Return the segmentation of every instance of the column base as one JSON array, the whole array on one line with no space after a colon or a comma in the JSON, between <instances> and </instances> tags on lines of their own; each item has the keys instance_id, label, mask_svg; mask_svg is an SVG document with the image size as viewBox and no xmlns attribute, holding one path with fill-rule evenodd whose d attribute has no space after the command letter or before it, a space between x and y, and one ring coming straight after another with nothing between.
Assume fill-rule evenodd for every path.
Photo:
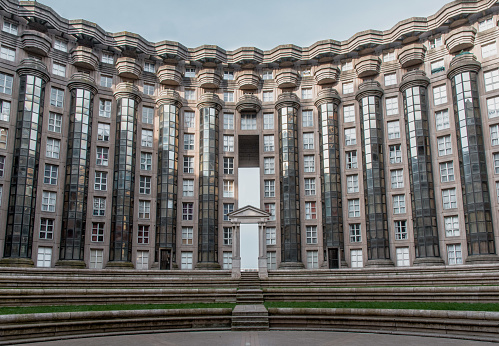
<instances>
[{"instance_id":1,"label":"column base","mask_svg":"<svg viewBox=\"0 0 499 346\"><path fill-rule=\"evenodd\" d=\"M421 258L416 258L413 263L414 266L441 266L445 265L445 264L442 258L438 257L423 257Z\"/></svg>"},{"instance_id":2,"label":"column base","mask_svg":"<svg viewBox=\"0 0 499 346\"><path fill-rule=\"evenodd\" d=\"M345 268L349 268L349 267L346 261L345 260L341 260L340 263L340 269Z\"/></svg>"},{"instance_id":3,"label":"column base","mask_svg":"<svg viewBox=\"0 0 499 346\"><path fill-rule=\"evenodd\" d=\"M112 261L111 261L107 263L106 268L107 269L134 269L134 266L132 262L131 262Z\"/></svg>"},{"instance_id":4,"label":"column base","mask_svg":"<svg viewBox=\"0 0 499 346\"><path fill-rule=\"evenodd\" d=\"M289 270L304 269L304 266L302 262L281 262L279 266L279 269Z\"/></svg>"},{"instance_id":5,"label":"column base","mask_svg":"<svg viewBox=\"0 0 499 346\"><path fill-rule=\"evenodd\" d=\"M366 267L378 268L381 267L393 267L394 265L393 261L390 259L378 259L374 260L368 260L367 263Z\"/></svg>"},{"instance_id":6,"label":"column base","mask_svg":"<svg viewBox=\"0 0 499 346\"><path fill-rule=\"evenodd\" d=\"M0 260L0 266L7 267L34 267L34 263L32 259L28 258L12 258L8 257L10 258L4 258Z\"/></svg>"},{"instance_id":7,"label":"column base","mask_svg":"<svg viewBox=\"0 0 499 346\"><path fill-rule=\"evenodd\" d=\"M86 268L86 265L84 261L80 260L58 260L55 265L55 267L72 268L78 269L82 269Z\"/></svg>"},{"instance_id":8,"label":"column base","mask_svg":"<svg viewBox=\"0 0 499 346\"><path fill-rule=\"evenodd\" d=\"M262 279L267 279L268 277L268 276L267 257L259 257L258 260L258 264L259 278Z\"/></svg>"},{"instance_id":9,"label":"column base","mask_svg":"<svg viewBox=\"0 0 499 346\"><path fill-rule=\"evenodd\" d=\"M232 278L235 279L239 279L241 276L241 258L239 257L237 258L233 258L232 261Z\"/></svg>"},{"instance_id":10,"label":"column base","mask_svg":"<svg viewBox=\"0 0 499 346\"><path fill-rule=\"evenodd\" d=\"M221 268L220 264L216 262L200 262L195 265L195 269L202 270L220 270Z\"/></svg>"},{"instance_id":11,"label":"column base","mask_svg":"<svg viewBox=\"0 0 499 346\"><path fill-rule=\"evenodd\" d=\"M488 254L484 255L478 255L468 256L465 262L467 264L480 264L497 263L499 260L499 256L496 254Z\"/></svg>"}]
</instances>

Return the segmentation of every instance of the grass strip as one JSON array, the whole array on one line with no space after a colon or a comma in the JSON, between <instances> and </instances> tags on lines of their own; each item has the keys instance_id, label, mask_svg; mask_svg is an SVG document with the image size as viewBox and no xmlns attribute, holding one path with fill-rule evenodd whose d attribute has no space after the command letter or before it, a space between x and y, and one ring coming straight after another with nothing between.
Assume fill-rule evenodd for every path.
<instances>
[{"instance_id":1,"label":"grass strip","mask_svg":"<svg viewBox=\"0 0 499 346\"><path fill-rule=\"evenodd\" d=\"M371 301L367 302L359 301L343 301L341 302L265 302L264 304L267 309L270 308L340 308L363 309L403 309L426 310L441 310L464 311L499 311L499 303L464 303L442 302L389 302Z\"/></svg>"},{"instance_id":2,"label":"grass strip","mask_svg":"<svg viewBox=\"0 0 499 346\"><path fill-rule=\"evenodd\" d=\"M0 307L0 315L17 314L47 313L60 312L71 312L94 311L105 311L128 310L138 310L161 309L191 309L214 308L234 308L236 304L230 303L186 303L184 304L120 304L98 305L78 305L56 306L39 306L5 307Z\"/></svg>"}]
</instances>

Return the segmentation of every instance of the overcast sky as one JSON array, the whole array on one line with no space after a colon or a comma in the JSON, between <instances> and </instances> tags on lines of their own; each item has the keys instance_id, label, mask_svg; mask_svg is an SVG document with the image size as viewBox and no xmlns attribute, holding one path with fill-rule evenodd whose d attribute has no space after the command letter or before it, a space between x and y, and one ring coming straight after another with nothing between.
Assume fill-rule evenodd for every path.
<instances>
[{"instance_id":1,"label":"overcast sky","mask_svg":"<svg viewBox=\"0 0 499 346\"><path fill-rule=\"evenodd\" d=\"M96 23L105 30L110 32L129 31L139 34L149 41L157 42L164 40L176 41L190 48L206 44L218 45L226 50L233 50L240 47L253 46L267 51L281 44L294 44L300 46L308 46L323 39L345 40L358 32L371 29L380 30L387 30L400 21L413 17L426 17L435 13L449 1L443 0L421 0L417 1L399 0L290 0L286 1L264 0L150 0L143 1L130 0L44 0L38 1L51 7L60 15L68 19L85 19Z\"/></svg>"}]
</instances>

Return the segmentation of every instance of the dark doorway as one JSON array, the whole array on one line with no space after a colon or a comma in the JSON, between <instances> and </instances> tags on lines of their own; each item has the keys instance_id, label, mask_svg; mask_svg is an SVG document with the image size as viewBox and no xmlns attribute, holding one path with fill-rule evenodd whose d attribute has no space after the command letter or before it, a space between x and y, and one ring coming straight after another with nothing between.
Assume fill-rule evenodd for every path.
<instances>
[{"instance_id":1,"label":"dark doorway","mask_svg":"<svg viewBox=\"0 0 499 346\"><path fill-rule=\"evenodd\" d=\"M328 248L328 256L329 268L332 269L338 269L339 267L339 253L338 248Z\"/></svg>"},{"instance_id":2,"label":"dark doorway","mask_svg":"<svg viewBox=\"0 0 499 346\"><path fill-rule=\"evenodd\" d=\"M241 135L238 137L239 153L239 168L254 167L259 167L259 135Z\"/></svg>"},{"instance_id":3,"label":"dark doorway","mask_svg":"<svg viewBox=\"0 0 499 346\"><path fill-rule=\"evenodd\" d=\"M167 249L161 249L160 252L160 269L163 270L169 270L170 268L170 266L171 250Z\"/></svg>"}]
</instances>

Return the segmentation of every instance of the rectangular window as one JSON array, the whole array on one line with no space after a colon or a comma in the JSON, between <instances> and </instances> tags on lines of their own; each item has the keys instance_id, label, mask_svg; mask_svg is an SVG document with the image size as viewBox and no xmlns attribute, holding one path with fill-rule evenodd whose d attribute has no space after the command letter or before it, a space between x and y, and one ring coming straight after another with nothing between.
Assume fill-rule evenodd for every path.
<instances>
[{"instance_id":1,"label":"rectangular window","mask_svg":"<svg viewBox=\"0 0 499 346\"><path fill-rule=\"evenodd\" d=\"M400 138L400 125L398 120L396 121L391 121L387 123L388 137L388 139L395 139Z\"/></svg>"},{"instance_id":2,"label":"rectangular window","mask_svg":"<svg viewBox=\"0 0 499 346\"><path fill-rule=\"evenodd\" d=\"M186 100L195 100L196 98L195 94L195 90L191 89L185 89L184 92L184 96Z\"/></svg>"},{"instance_id":3,"label":"rectangular window","mask_svg":"<svg viewBox=\"0 0 499 346\"><path fill-rule=\"evenodd\" d=\"M449 237L459 236L460 234L459 224L459 220L458 216L447 216L449 217L444 217L444 221L446 236Z\"/></svg>"},{"instance_id":4,"label":"rectangular window","mask_svg":"<svg viewBox=\"0 0 499 346\"><path fill-rule=\"evenodd\" d=\"M274 157L265 157L264 160L264 174L275 174L275 161Z\"/></svg>"},{"instance_id":5,"label":"rectangular window","mask_svg":"<svg viewBox=\"0 0 499 346\"><path fill-rule=\"evenodd\" d=\"M232 227L223 227L223 245L232 245Z\"/></svg>"},{"instance_id":6,"label":"rectangular window","mask_svg":"<svg viewBox=\"0 0 499 346\"><path fill-rule=\"evenodd\" d=\"M396 265L399 266L410 266L409 249L408 247L402 247L400 248L396 248Z\"/></svg>"},{"instance_id":7,"label":"rectangular window","mask_svg":"<svg viewBox=\"0 0 499 346\"><path fill-rule=\"evenodd\" d=\"M341 71L348 71L353 69L353 65L352 61L347 61L349 62L344 62L341 66Z\"/></svg>"},{"instance_id":8,"label":"rectangular window","mask_svg":"<svg viewBox=\"0 0 499 346\"><path fill-rule=\"evenodd\" d=\"M397 169L399 170L394 170L390 171L391 177L391 187L394 188L403 188L404 186L403 173L403 169Z\"/></svg>"},{"instance_id":9,"label":"rectangular window","mask_svg":"<svg viewBox=\"0 0 499 346\"><path fill-rule=\"evenodd\" d=\"M264 130L270 130L274 129L274 114L272 113L264 113Z\"/></svg>"},{"instance_id":10,"label":"rectangular window","mask_svg":"<svg viewBox=\"0 0 499 346\"><path fill-rule=\"evenodd\" d=\"M234 102L234 92L225 92L223 93L224 97L224 102Z\"/></svg>"},{"instance_id":11,"label":"rectangular window","mask_svg":"<svg viewBox=\"0 0 499 346\"><path fill-rule=\"evenodd\" d=\"M451 265L463 264L462 258L462 255L461 244L449 244L448 246L447 244L448 264Z\"/></svg>"},{"instance_id":12,"label":"rectangular window","mask_svg":"<svg viewBox=\"0 0 499 346\"><path fill-rule=\"evenodd\" d=\"M96 165L107 166L108 166L109 160L109 148L103 147L97 147L96 150Z\"/></svg>"},{"instance_id":13,"label":"rectangular window","mask_svg":"<svg viewBox=\"0 0 499 346\"><path fill-rule=\"evenodd\" d=\"M453 162L451 161L449 162L440 163L440 172L441 182L450 182L455 180L454 175L454 173Z\"/></svg>"},{"instance_id":14,"label":"rectangular window","mask_svg":"<svg viewBox=\"0 0 499 346\"><path fill-rule=\"evenodd\" d=\"M317 219L317 215L316 202L305 202L305 218L306 220L310 220Z\"/></svg>"},{"instance_id":15,"label":"rectangular window","mask_svg":"<svg viewBox=\"0 0 499 346\"><path fill-rule=\"evenodd\" d=\"M50 112L49 113L49 118L48 127L48 131L59 133L61 133L62 123L62 115Z\"/></svg>"},{"instance_id":16,"label":"rectangular window","mask_svg":"<svg viewBox=\"0 0 499 346\"><path fill-rule=\"evenodd\" d=\"M264 180L264 197L275 197L275 181L273 180Z\"/></svg>"},{"instance_id":17,"label":"rectangular window","mask_svg":"<svg viewBox=\"0 0 499 346\"><path fill-rule=\"evenodd\" d=\"M241 114L241 130L255 130L257 129L256 114Z\"/></svg>"},{"instance_id":18,"label":"rectangular window","mask_svg":"<svg viewBox=\"0 0 499 346\"><path fill-rule=\"evenodd\" d=\"M354 169L358 167L357 160L357 151L347 151L345 154L346 169Z\"/></svg>"},{"instance_id":19,"label":"rectangular window","mask_svg":"<svg viewBox=\"0 0 499 346\"><path fill-rule=\"evenodd\" d=\"M229 198L233 198L234 196L234 181L230 180L224 180L223 183L223 197Z\"/></svg>"},{"instance_id":20,"label":"rectangular window","mask_svg":"<svg viewBox=\"0 0 499 346\"><path fill-rule=\"evenodd\" d=\"M184 76L187 78L191 78L195 77L196 72L196 68L186 67Z\"/></svg>"},{"instance_id":21,"label":"rectangular window","mask_svg":"<svg viewBox=\"0 0 499 346\"><path fill-rule=\"evenodd\" d=\"M485 72L484 73L485 91L491 91L499 88L499 69L489 71Z\"/></svg>"},{"instance_id":22,"label":"rectangular window","mask_svg":"<svg viewBox=\"0 0 499 346\"><path fill-rule=\"evenodd\" d=\"M45 164L44 177L44 183L46 184L57 185L58 173L58 166L49 164Z\"/></svg>"},{"instance_id":23,"label":"rectangular window","mask_svg":"<svg viewBox=\"0 0 499 346\"><path fill-rule=\"evenodd\" d=\"M51 247L40 247L42 246L38 247L37 257L37 261L36 266L39 267L51 267L52 249Z\"/></svg>"},{"instance_id":24,"label":"rectangular window","mask_svg":"<svg viewBox=\"0 0 499 346\"><path fill-rule=\"evenodd\" d=\"M393 73L391 74L385 74L384 78L384 82L385 86L393 85L397 84L396 75L397 74Z\"/></svg>"},{"instance_id":25,"label":"rectangular window","mask_svg":"<svg viewBox=\"0 0 499 346\"><path fill-rule=\"evenodd\" d=\"M90 252L90 269L102 269L103 267L103 250L93 250L93 248Z\"/></svg>"},{"instance_id":26,"label":"rectangular window","mask_svg":"<svg viewBox=\"0 0 499 346\"><path fill-rule=\"evenodd\" d=\"M149 176L140 176L139 187L139 194L143 194L150 195L151 193L151 177Z\"/></svg>"},{"instance_id":27,"label":"rectangular window","mask_svg":"<svg viewBox=\"0 0 499 346\"><path fill-rule=\"evenodd\" d=\"M496 55L497 51L496 44L495 40L494 42L489 44L484 45L483 44L481 48L482 58L485 58Z\"/></svg>"},{"instance_id":28,"label":"rectangular window","mask_svg":"<svg viewBox=\"0 0 499 346\"><path fill-rule=\"evenodd\" d=\"M314 149L314 134L312 133L303 133L303 145L305 150L310 150Z\"/></svg>"},{"instance_id":29,"label":"rectangular window","mask_svg":"<svg viewBox=\"0 0 499 346\"><path fill-rule=\"evenodd\" d=\"M344 131L345 141L345 145L347 146L356 144L356 129L354 128L346 128Z\"/></svg>"},{"instance_id":30,"label":"rectangular window","mask_svg":"<svg viewBox=\"0 0 499 346\"><path fill-rule=\"evenodd\" d=\"M52 87L51 89L50 102L51 105L57 107L63 107L64 97L64 90Z\"/></svg>"},{"instance_id":31,"label":"rectangular window","mask_svg":"<svg viewBox=\"0 0 499 346\"><path fill-rule=\"evenodd\" d=\"M440 111L435 112L436 126L436 130L442 130L450 128L450 123L448 109Z\"/></svg>"},{"instance_id":32,"label":"rectangular window","mask_svg":"<svg viewBox=\"0 0 499 346\"><path fill-rule=\"evenodd\" d=\"M232 203L224 203L223 205L224 211L223 220L226 221L230 221L229 218L228 214L234 211L234 204Z\"/></svg>"},{"instance_id":33,"label":"rectangular window","mask_svg":"<svg viewBox=\"0 0 499 346\"><path fill-rule=\"evenodd\" d=\"M263 101L266 102L273 102L274 98L273 95L273 91L263 91Z\"/></svg>"},{"instance_id":34,"label":"rectangular window","mask_svg":"<svg viewBox=\"0 0 499 346\"><path fill-rule=\"evenodd\" d=\"M266 244L269 245L276 245L276 228L274 227L266 227Z\"/></svg>"},{"instance_id":35,"label":"rectangular window","mask_svg":"<svg viewBox=\"0 0 499 346\"><path fill-rule=\"evenodd\" d=\"M318 240L317 239L317 226L306 226L306 243L309 244L317 244Z\"/></svg>"},{"instance_id":36,"label":"rectangular window","mask_svg":"<svg viewBox=\"0 0 499 346\"><path fill-rule=\"evenodd\" d=\"M93 200L93 216L105 216L106 206L106 199L102 197L94 197Z\"/></svg>"},{"instance_id":37,"label":"rectangular window","mask_svg":"<svg viewBox=\"0 0 499 346\"><path fill-rule=\"evenodd\" d=\"M351 268L362 268L363 266L363 256L362 251L361 249L357 249L355 250L351 250L350 253L350 262Z\"/></svg>"},{"instance_id":38,"label":"rectangular window","mask_svg":"<svg viewBox=\"0 0 499 346\"><path fill-rule=\"evenodd\" d=\"M354 89L353 88L353 82L342 83L342 93L344 94L348 94L353 93Z\"/></svg>"},{"instance_id":39,"label":"rectangular window","mask_svg":"<svg viewBox=\"0 0 499 346\"><path fill-rule=\"evenodd\" d=\"M103 52L102 55L101 62L107 64L114 64L114 58L112 54Z\"/></svg>"},{"instance_id":40,"label":"rectangular window","mask_svg":"<svg viewBox=\"0 0 499 346\"><path fill-rule=\"evenodd\" d=\"M193 243L193 227L182 227L182 245L192 245Z\"/></svg>"},{"instance_id":41,"label":"rectangular window","mask_svg":"<svg viewBox=\"0 0 499 346\"><path fill-rule=\"evenodd\" d=\"M405 220L398 220L394 222L395 232L395 240L404 240L408 239L407 227L406 222Z\"/></svg>"},{"instance_id":42,"label":"rectangular window","mask_svg":"<svg viewBox=\"0 0 499 346\"><path fill-rule=\"evenodd\" d=\"M493 160L494 170L495 174L499 174L499 153L495 153L494 155L493 153Z\"/></svg>"},{"instance_id":43,"label":"rectangular window","mask_svg":"<svg viewBox=\"0 0 499 346\"><path fill-rule=\"evenodd\" d=\"M149 251L139 250L138 250L136 254L136 269L139 270L145 270L149 269L149 264L148 266L149 260Z\"/></svg>"},{"instance_id":44,"label":"rectangular window","mask_svg":"<svg viewBox=\"0 0 499 346\"><path fill-rule=\"evenodd\" d=\"M360 217L360 200L358 199L350 199L352 200L348 200L348 217Z\"/></svg>"},{"instance_id":45,"label":"rectangular window","mask_svg":"<svg viewBox=\"0 0 499 346\"><path fill-rule=\"evenodd\" d=\"M64 77L66 76L66 66L61 64L55 63L54 61L53 66L52 73L59 76Z\"/></svg>"},{"instance_id":46,"label":"rectangular window","mask_svg":"<svg viewBox=\"0 0 499 346\"><path fill-rule=\"evenodd\" d=\"M183 172L186 173L194 173L194 157L184 156Z\"/></svg>"},{"instance_id":47,"label":"rectangular window","mask_svg":"<svg viewBox=\"0 0 499 346\"><path fill-rule=\"evenodd\" d=\"M105 172L95 172L94 190L101 191L106 191L107 189L107 173Z\"/></svg>"},{"instance_id":48,"label":"rectangular window","mask_svg":"<svg viewBox=\"0 0 499 346\"><path fill-rule=\"evenodd\" d=\"M186 197L193 197L194 195L194 180L190 179L184 179L183 182L183 196Z\"/></svg>"},{"instance_id":49,"label":"rectangular window","mask_svg":"<svg viewBox=\"0 0 499 346\"><path fill-rule=\"evenodd\" d=\"M385 52L387 53L383 54L383 61L386 62L394 61L395 59L395 52Z\"/></svg>"},{"instance_id":50,"label":"rectangular window","mask_svg":"<svg viewBox=\"0 0 499 346\"><path fill-rule=\"evenodd\" d=\"M144 89L144 94L149 95L154 95L155 90L155 86L153 84L145 83L144 82L143 91Z\"/></svg>"},{"instance_id":51,"label":"rectangular window","mask_svg":"<svg viewBox=\"0 0 499 346\"><path fill-rule=\"evenodd\" d=\"M312 251L307 251L307 269L316 269L319 267L318 260L318 251L316 250L310 250Z\"/></svg>"},{"instance_id":52,"label":"rectangular window","mask_svg":"<svg viewBox=\"0 0 499 346\"><path fill-rule=\"evenodd\" d=\"M234 114L230 113L224 113L223 117L224 121L224 129L231 130L235 129L234 128Z\"/></svg>"},{"instance_id":53,"label":"rectangular window","mask_svg":"<svg viewBox=\"0 0 499 346\"><path fill-rule=\"evenodd\" d=\"M443 156L452 154L452 148L451 137L452 136L448 135L446 136L438 137L437 139L438 153L439 156Z\"/></svg>"},{"instance_id":54,"label":"rectangular window","mask_svg":"<svg viewBox=\"0 0 499 346\"><path fill-rule=\"evenodd\" d=\"M439 86L433 88L433 92L434 104L436 106L447 103L447 97L446 88L446 84Z\"/></svg>"},{"instance_id":55,"label":"rectangular window","mask_svg":"<svg viewBox=\"0 0 499 346\"><path fill-rule=\"evenodd\" d=\"M276 210L275 203L265 203L264 205L265 211L269 213L271 215L269 219L271 221L275 221L276 219Z\"/></svg>"},{"instance_id":56,"label":"rectangular window","mask_svg":"<svg viewBox=\"0 0 499 346\"><path fill-rule=\"evenodd\" d=\"M46 239L48 240L53 239L54 227L54 220L52 219L41 218L40 224L39 239Z\"/></svg>"},{"instance_id":57,"label":"rectangular window","mask_svg":"<svg viewBox=\"0 0 499 346\"><path fill-rule=\"evenodd\" d=\"M152 170L152 155L151 153L141 152L140 157L140 169L143 170L148 170L148 171Z\"/></svg>"},{"instance_id":58,"label":"rectangular window","mask_svg":"<svg viewBox=\"0 0 499 346\"><path fill-rule=\"evenodd\" d=\"M312 127L314 126L313 117L313 111L308 110L306 111L302 111L302 126L305 127Z\"/></svg>"},{"instance_id":59,"label":"rectangular window","mask_svg":"<svg viewBox=\"0 0 499 346\"><path fill-rule=\"evenodd\" d=\"M0 121L4 121L8 122L10 119L11 103L8 101L0 100Z\"/></svg>"},{"instance_id":60,"label":"rectangular window","mask_svg":"<svg viewBox=\"0 0 499 346\"><path fill-rule=\"evenodd\" d=\"M102 75L101 75L100 80L100 86L110 88L112 87L112 81L113 83L112 76Z\"/></svg>"},{"instance_id":61,"label":"rectangular window","mask_svg":"<svg viewBox=\"0 0 499 346\"><path fill-rule=\"evenodd\" d=\"M153 124L154 112L154 108L148 107L143 107L142 110L142 123L147 124Z\"/></svg>"},{"instance_id":62,"label":"rectangular window","mask_svg":"<svg viewBox=\"0 0 499 346\"><path fill-rule=\"evenodd\" d=\"M104 231L105 223L95 222L91 224L93 225L92 226L91 241L94 242L103 242L104 240Z\"/></svg>"},{"instance_id":63,"label":"rectangular window","mask_svg":"<svg viewBox=\"0 0 499 346\"><path fill-rule=\"evenodd\" d=\"M109 141L110 135L110 124L102 123L98 123L97 140L100 141L105 141L105 142Z\"/></svg>"},{"instance_id":64,"label":"rectangular window","mask_svg":"<svg viewBox=\"0 0 499 346\"><path fill-rule=\"evenodd\" d=\"M5 161L6 157L4 156L0 156L0 178L3 177L4 177L5 171Z\"/></svg>"},{"instance_id":65,"label":"rectangular window","mask_svg":"<svg viewBox=\"0 0 499 346\"><path fill-rule=\"evenodd\" d=\"M386 98L385 100L386 108L386 112L387 116L393 115L397 115L398 113L398 98L396 97L392 97L390 98Z\"/></svg>"},{"instance_id":66,"label":"rectangular window","mask_svg":"<svg viewBox=\"0 0 499 346\"><path fill-rule=\"evenodd\" d=\"M195 126L195 113L193 112L188 111L184 111L184 127L187 128L194 128Z\"/></svg>"},{"instance_id":67,"label":"rectangular window","mask_svg":"<svg viewBox=\"0 0 499 346\"><path fill-rule=\"evenodd\" d=\"M399 144L397 145L390 145L389 148L389 155L390 163L401 163L402 161L401 145Z\"/></svg>"},{"instance_id":68,"label":"rectangular window","mask_svg":"<svg viewBox=\"0 0 499 346\"><path fill-rule=\"evenodd\" d=\"M349 224L349 228L350 242L352 243L357 242L361 242L362 240L361 229L361 225L357 223L358 224Z\"/></svg>"},{"instance_id":69,"label":"rectangular window","mask_svg":"<svg viewBox=\"0 0 499 346\"><path fill-rule=\"evenodd\" d=\"M4 128L0 128L0 149L6 149L7 147L8 134L8 130Z\"/></svg>"},{"instance_id":70,"label":"rectangular window","mask_svg":"<svg viewBox=\"0 0 499 346\"><path fill-rule=\"evenodd\" d=\"M355 109L354 105L343 106L343 112L344 122L346 123L355 122Z\"/></svg>"},{"instance_id":71,"label":"rectangular window","mask_svg":"<svg viewBox=\"0 0 499 346\"><path fill-rule=\"evenodd\" d=\"M457 189L453 188L452 189L448 189L442 190L442 195L443 209L450 209L457 208L457 203L456 190Z\"/></svg>"},{"instance_id":72,"label":"rectangular window","mask_svg":"<svg viewBox=\"0 0 499 346\"><path fill-rule=\"evenodd\" d=\"M270 152L274 151L274 135L265 135L263 136L264 144L264 152Z\"/></svg>"},{"instance_id":73,"label":"rectangular window","mask_svg":"<svg viewBox=\"0 0 499 346\"><path fill-rule=\"evenodd\" d=\"M273 79L273 75L272 71L268 70L264 70L266 71L263 71L262 78L264 80L271 80Z\"/></svg>"},{"instance_id":74,"label":"rectangular window","mask_svg":"<svg viewBox=\"0 0 499 346\"><path fill-rule=\"evenodd\" d=\"M191 202L186 202L182 203L182 220L193 220L193 203Z\"/></svg>"},{"instance_id":75,"label":"rectangular window","mask_svg":"<svg viewBox=\"0 0 499 346\"><path fill-rule=\"evenodd\" d=\"M316 187L315 178L305 178L305 195L307 196L316 194Z\"/></svg>"},{"instance_id":76,"label":"rectangular window","mask_svg":"<svg viewBox=\"0 0 499 346\"><path fill-rule=\"evenodd\" d=\"M442 59L430 63L431 74L433 74L441 72L445 70L444 60Z\"/></svg>"},{"instance_id":77,"label":"rectangular window","mask_svg":"<svg viewBox=\"0 0 499 346\"><path fill-rule=\"evenodd\" d=\"M222 269L227 270L233 269L232 268L232 252L223 252L223 258Z\"/></svg>"},{"instance_id":78,"label":"rectangular window","mask_svg":"<svg viewBox=\"0 0 499 346\"><path fill-rule=\"evenodd\" d=\"M147 225L140 225L138 226L137 239L137 243L140 244L149 244L149 226Z\"/></svg>"},{"instance_id":79,"label":"rectangular window","mask_svg":"<svg viewBox=\"0 0 499 346\"><path fill-rule=\"evenodd\" d=\"M347 179L347 193L355 193L359 192L359 184L358 175L350 175L346 177Z\"/></svg>"},{"instance_id":80,"label":"rectangular window","mask_svg":"<svg viewBox=\"0 0 499 346\"><path fill-rule=\"evenodd\" d=\"M230 175L234 174L234 158L230 157L224 157L224 174L226 174Z\"/></svg>"},{"instance_id":81,"label":"rectangular window","mask_svg":"<svg viewBox=\"0 0 499 346\"><path fill-rule=\"evenodd\" d=\"M3 93L11 95L12 93L13 78L12 76L1 73L0 74L0 93Z\"/></svg>"},{"instance_id":82,"label":"rectangular window","mask_svg":"<svg viewBox=\"0 0 499 346\"><path fill-rule=\"evenodd\" d=\"M148 130L142 129L141 136L141 145L144 147L152 147L153 145L153 132L152 130Z\"/></svg>"},{"instance_id":83,"label":"rectangular window","mask_svg":"<svg viewBox=\"0 0 499 346\"><path fill-rule=\"evenodd\" d=\"M405 195L394 195L393 198L393 213L396 214L402 214L406 212L405 197Z\"/></svg>"},{"instance_id":84,"label":"rectangular window","mask_svg":"<svg viewBox=\"0 0 499 346\"><path fill-rule=\"evenodd\" d=\"M60 147L60 140L56 139L49 138L47 139L46 148L46 157L49 158L59 159Z\"/></svg>"},{"instance_id":85,"label":"rectangular window","mask_svg":"<svg viewBox=\"0 0 499 346\"><path fill-rule=\"evenodd\" d=\"M15 61L15 56L16 52L15 49L13 49L3 46L1 46L0 53L0 57L3 59L10 61Z\"/></svg>"},{"instance_id":86,"label":"rectangular window","mask_svg":"<svg viewBox=\"0 0 499 346\"><path fill-rule=\"evenodd\" d=\"M155 64L150 62L145 62L144 65L144 72L155 73Z\"/></svg>"},{"instance_id":87,"label":"rectangular window","mask_svg":"<svg viewBox=\"0 0 499 346\"><path fill-rule=\"evenodd\" d=\"M189 270L193 269L193 253L191 252L181 252L181 269L184 270Z\"/></svg>"},{"instance_id":88,"label":"rectangular window","mask_svg":"<svg viewBox=\"0 0 499 346\"><path fill-rule=\"evenodd\" d=\"M99 116L103 117L110 118L111 114L111 101L109 100L101 100L103 99L99 100Z\"/></svg>"},{"instance_id":89,"label":"rectangular window","mask_svg":"<svg viewBox=\"0 0 499 346\"><path fill-rule=\"evenodd\" d=\"M443 37L437 37L431 40L430 41L430 49L434 49L439 47L443 45L442 38Z\"/></svg>"},{"instance_id":90,"label":"rectangular window","mask_svg":"<svg viewBox=\"0 0 499 346\"><path fill-rule=\"evenodd\" d=\"M304 172L315 172L315 159L314 155L305 155L304 158Z\"/></svg>"},{"instance_id":91,"label":"rectangular window","mask_svg":"<svg viewBox=\"0 0 499 346\"><path fill-rule=\"evenodd\" d=\"M481 21L479 21L478 26L478 30L479 32L484 31L488 29L493 28L494 26L493 18L492 17Z\"/></svg>"},{"instance_id":92,"label":"rectangular window","mask_svg":"<svg viewBox=\"0 0 499 346\"><path fill-rule=\"evenodd\" d=\"M312 89L310 88L302 88L301 93L302 91L302 99L312 99Z\"/></svg>"},{"instance_id":93,"label":"rectangular window","mask_svg":"<svg viewBox=\"0 0 499 346\"><path fill-rule=\"evenodd\" d=\"M234 72L232 71L224 71L223 75L223 79L226 80L234 80Z\"/></svg>"},{"instance_id":94,"label":"rectangular window","mask_svg":"<svg viewBox=\"0 0 499 346\"><path fill-rule=\"evenodd\" d=\"M184 150L194 150L195 143L194 134L186 134L188 133L184 134Z\"/></svg>"},{"instance_id":95,"label":"rectangular window","mask_svg":"<svg viewBox=\"0 0 499 346\"><path fill-rule=\"evenodd\" d=\"M277 263L276 256L276 252L267 252L267 269L269 270L273 270L277 269Z\"/></svg>"},{"instance_id":96,"label":"rectangular window","mask_svg":"<svg viewBox=\"0 0 499 346\"><path fill-rule=\"evenodd\" d=\"M495 97L493 98L487 99L487 105L488 117L490 118L494 118L498 116L499 116L499 97Z\"/></svg>"},{"instance_id":97,"label":"rectangular window","mask_svg":"<svg viewBox=\"0 0 499 346\"><path fill-rule=\"evenodd\" d=\"M17 24L12 23L7 21L4 21L2 30L13 35L17 35L18 33L18 28Z\"/></svg>"},{"instance_id":98,"label":"rectangular window","mask_svg":"<svg viewBox=\"0 0 499 346\"><path fill-rule=\"evenodd\" d=\"M56 193L54 192L47 191L43 191L42 196L42 203L41 210L44 211L51 212L55 212L56 204Z\"/></svg>"},{"instance_id":99,"label":"rectangular window","mask_svg":"<svg viewBox=\"0 0 499 346\"><path fill-rule=\"evenodd\" d=\"M141 219L149 219L150 217L150 212L151 202L149 201L139 200L139 210L138 217Z\"/></svg>"},{"instance_id":100,"label":"rectangular window","mask_svg":"<svg viewBox=\"0 0 499 346\"><path fill-rule=\"evenodd\" d=\"M223 138L223 151L226 152L234 152L234 136L230 135L224 135Z\"/></svg>"},{"instance_id":101,"label":"rectangular window","mask_svg":"<svg viewBox=\"0 0 499 346\"><path fill-rule=\"evenodd\" d=\"M490 127L490 132L491 144L492 146L499 145L499 125L493 125L491 126Z\"/></svg>"}]
</instances>

